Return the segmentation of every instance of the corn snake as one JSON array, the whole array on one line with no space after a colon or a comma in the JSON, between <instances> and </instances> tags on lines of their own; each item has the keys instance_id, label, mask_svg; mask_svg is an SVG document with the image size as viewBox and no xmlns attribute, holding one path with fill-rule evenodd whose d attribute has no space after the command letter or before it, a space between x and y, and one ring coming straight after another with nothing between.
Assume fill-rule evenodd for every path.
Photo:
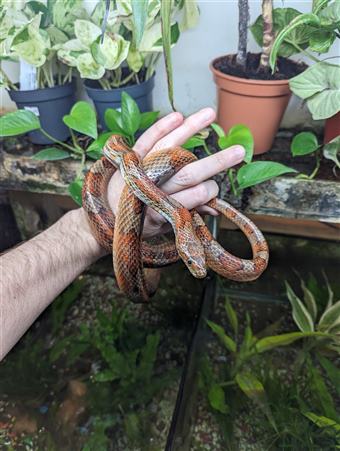
<instances>
[{"instance_id":1,"label":"corn snake","mask_svg":"<svg viewBox=\"0 0 340 451\"><path fill-rule=\"evenodd\" d=\"M114 270L118 285L135 302L146 302L156 289L157 281L157 270L147 268L159 268L173 263L181 258L191 273L198 278L205 277L208 267L227 279L238 281L249 281L257 279L267 267L269 255L267 244L261 232L254 223L228 203L218 198L211 200L207 205L217 210L238 226L249 240L254 257L250 260L236 257L229 253L214 239L203 220L196 210L189 211L178 202L160 190L157 185L169 178L183 167L197 159L193 154L179 147L153 152L141 162L137 154L127 146L120 135L112 135L104 147L104 156L91 167L85 178L83 189L83 205L93 232L100 245L112 253ZM176 242L170 241L157 244L152 244L141 239L146 205L159 213L171 224ZM109 181L116 169L120 170L126 184L121 194L116 218L107 203L107 187Z\"/></svg>"}]
</instances>

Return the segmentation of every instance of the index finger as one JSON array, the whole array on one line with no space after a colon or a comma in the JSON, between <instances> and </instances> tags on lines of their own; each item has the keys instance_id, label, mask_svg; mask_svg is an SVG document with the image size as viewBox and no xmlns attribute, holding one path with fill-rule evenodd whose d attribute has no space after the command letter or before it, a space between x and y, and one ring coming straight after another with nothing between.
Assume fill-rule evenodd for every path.
<instances>
[{"instance_id":1,"label":"index finger","mask_svg":"<svg viewBox=\"0 0 340 451\"><path fill-rule=\"evenodd\" d=\"M242 146L236 145L199 160L190 163L180 170L160 187L161 189L168 194L172 194L189 187L194 186L235 165L242 162L245 154L245 150Z\"/></svg>"},{"instance_id":2,"label":"index finger","mask_svg":"<svg viewBox=\"0 0 340 451\"><path fill-rule=\"evenodd\" d=\"M178 127L183 123L184 119L182 113L175 112L167 115L159 120L143 133L140 137L136 142L133 148L136 153L143 159L149 151L153 148L155 144L174 130Z\"/></svg>"}]
</instances>

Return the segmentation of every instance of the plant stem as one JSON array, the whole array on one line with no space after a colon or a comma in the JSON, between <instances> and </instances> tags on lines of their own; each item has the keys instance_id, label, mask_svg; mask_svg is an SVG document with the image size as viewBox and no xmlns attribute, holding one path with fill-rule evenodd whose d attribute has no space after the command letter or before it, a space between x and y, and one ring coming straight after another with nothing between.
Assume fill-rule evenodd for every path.
<instances>
[{"instance_id":1,"label":"plant stem","mask_svg":"<svg viewBox=\"0 0 340 451\"><path fill-rule=\"evenodd\" d=\"M240 65L245 68L246 64L247 52L248 28L249 16L249 7L248 0L238 0L239 19L238 26L238 49L236 57L236 62Z\"/></svg>"},{"instance_id":2,"label":"plant stem","mask_svg":"<svg viewBox=\"0 0 340 451\"><path fill-rule=\"evenodd\" d=\"M0 73L2 76L6 84L10 87L10 89L17 91L18 89L18 88L15 84L11 82L7 75L1 67L0 68Z\"/></svg>"},{"instance_id":3,"label":"plant stem","mask_svg":"<svg viewBox=\"0 0 340 451\"><path fill-rule=\"evenodd\" d=\"M306 50L302 48L297 44L294 42L290 41L287 39L286 38L286 42L290 44L296 48L299 52L304 54L308 57L315 62L322 62L312 54Z\"/></svg>"},{"instance_id":4,"label":"plant stem","mask_svg":"<svg viewBox=\"0 0 340 451\"><path fill-rule=\"evenodd\" d=\"M212 155L211 154L211 153L205 141L203 143L203 147L208 156Z\"/></svg>"},{"instance_id":5,"label":"plant stem","mask_svg":"<svg viewBox=\"0 0 340 451\"><path fill-rule=\"evenodd\" d=\"M40 128L41 133L43 134L49 139L60 145L65 148L75 153L80 153L78 149L69 145L58 140L52 136L47 132L44 129Z\"/></svg>"},{"instance_id":6,"label":"plant stem","mask_svg":"<svg viewBox=\"0 0 340 451\"><path fill-rule=\"evenodd\" d=\"M135 73L133 72L129 74L125 79L121 80L117 83L112 82L110 87L117 88L124 85L129 81L135 76Z\"/></svg>"},{"instance_id":7,"label":"plant stem","mask_svg":"<svg viewBox=\"0 0 340 451\"><path fill-rule=\"evenodd\" d=\"M230 169L226 171L228 172L227 173L231 188L233 194L236 196L238 195L238 192L236 188L234 178L234 174L235 170L234 169Z\"/></svg>"},{"instance_id":8,"label":"plant stem","mask_svg":"<svg viewBox=\"0 0 340 451\"><path fill-rule=\"evenodd\" d=\"M320 167L321 159L319 151L317 151L315 155L316 160L316 164L315 167L310 175L304 174L300 174L295 178L307 180L312 180L316 175Z\"/></svg>"},{"instance_id":9,"label":"plant stem","mask_svg":"<svg viewBox=\"0 0 340 451\"><path fill-rule=\"evenodd\" d=\"M275 38L273 26L273 0L262 0L262 6L263 28L263 44L261 57L260 62L260 67L265 68L269 68L269 59L274 40Z\"/></svg>"},{"instance_id":10,"label":"plant stem","mask_svg":"<svg viewBox=\"0 0 340 451\"><path fill-rule=\"evenodd\" d=\"M78 144L77 139L74 132L71 128L69 128L71 135L72 141L75 148L81 151L83 150L81 146Z\"/></svg>"}]
</instances>

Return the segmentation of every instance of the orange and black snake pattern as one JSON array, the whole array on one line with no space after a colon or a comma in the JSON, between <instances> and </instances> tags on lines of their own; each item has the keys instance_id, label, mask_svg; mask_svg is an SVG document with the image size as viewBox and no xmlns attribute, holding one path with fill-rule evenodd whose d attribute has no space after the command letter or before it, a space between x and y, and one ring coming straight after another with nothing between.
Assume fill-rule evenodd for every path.
<instances>
[{"instance_id":1,"label":"orange and black snake pattern","mask_svg":"<svg viewBox=\"0 0 340 451\"><path fill-rule=\"evenodd\" d=\"M225 201L215 198L207 204L221 213L240 228L250 243L253 254L253 259L243 259L230 254L214 239L199 213L195 210L189 211L181 204L160 190L157 185L169 178L187 164L197 160L193 154L179 147L154 152L141 161L137 154L127 146L121 136L113 135L107 142L104 148L104 156L91 167L85 178L83 189L83 206L86 212L95 237L102 246L112 253L114 270L118 285L134 302L146 302L156 289L159 275L156 269L173 263L181 258L193 275L198 278L206 277L208 267L227 279L238 281L252 281L259 277L267 267L269 256L268 247L263 235L253 222ZM160 214L171 224L176 240L152 244L141 239L145 212L147 205ZM108 183L116 169L120 170L126 184L120 197L116 218L108 205L107 196Z\"/></svg>"}]
</instances>

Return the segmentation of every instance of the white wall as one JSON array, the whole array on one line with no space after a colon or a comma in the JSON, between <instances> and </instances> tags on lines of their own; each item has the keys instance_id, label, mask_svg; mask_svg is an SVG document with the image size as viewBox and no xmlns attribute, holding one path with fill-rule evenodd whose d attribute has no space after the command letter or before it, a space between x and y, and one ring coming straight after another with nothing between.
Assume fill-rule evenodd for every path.
<instances>
[{"instance_id":1,"label":"white wall","mask_svg":"<svg viewBox=\"0 0 340 451\"><path fill-rule=\"evenodd\" d=\"M173 60L175 91L175 101L177 109L187 115L205 106L216 106L215 86L209 68L209 64L212 59L223 54L236 52L237 44L237 23L238 17L237 0L198 0L201 13L200 22L196 28L182 34L177 45L173 50ZM167 94L166 82L163 59L161 59L157 68L156 83L154 94L154 108L158 110L163 114L170 110ZM300 100L292 98L282 124L287 127L299 124L305 124L311 121L310 114L302 105ZM311 0L302 1L292 0L282 3L276 0L275 7L292 7L304 12L310 11ZM261 7L261 0L250 0L251 16L252 23L260 13ZM7 94L1 91L1 106L6 109L13 109L14 107ZM12 63L6 63L4 67L17 81L17 67ZM257 51L258 47L250 34L249 39L249 50ZM329 56L340 55L340 48L333 45ZM89 10L94 6L95 0L84 0Z\"/></svg>"}]
</instances>

